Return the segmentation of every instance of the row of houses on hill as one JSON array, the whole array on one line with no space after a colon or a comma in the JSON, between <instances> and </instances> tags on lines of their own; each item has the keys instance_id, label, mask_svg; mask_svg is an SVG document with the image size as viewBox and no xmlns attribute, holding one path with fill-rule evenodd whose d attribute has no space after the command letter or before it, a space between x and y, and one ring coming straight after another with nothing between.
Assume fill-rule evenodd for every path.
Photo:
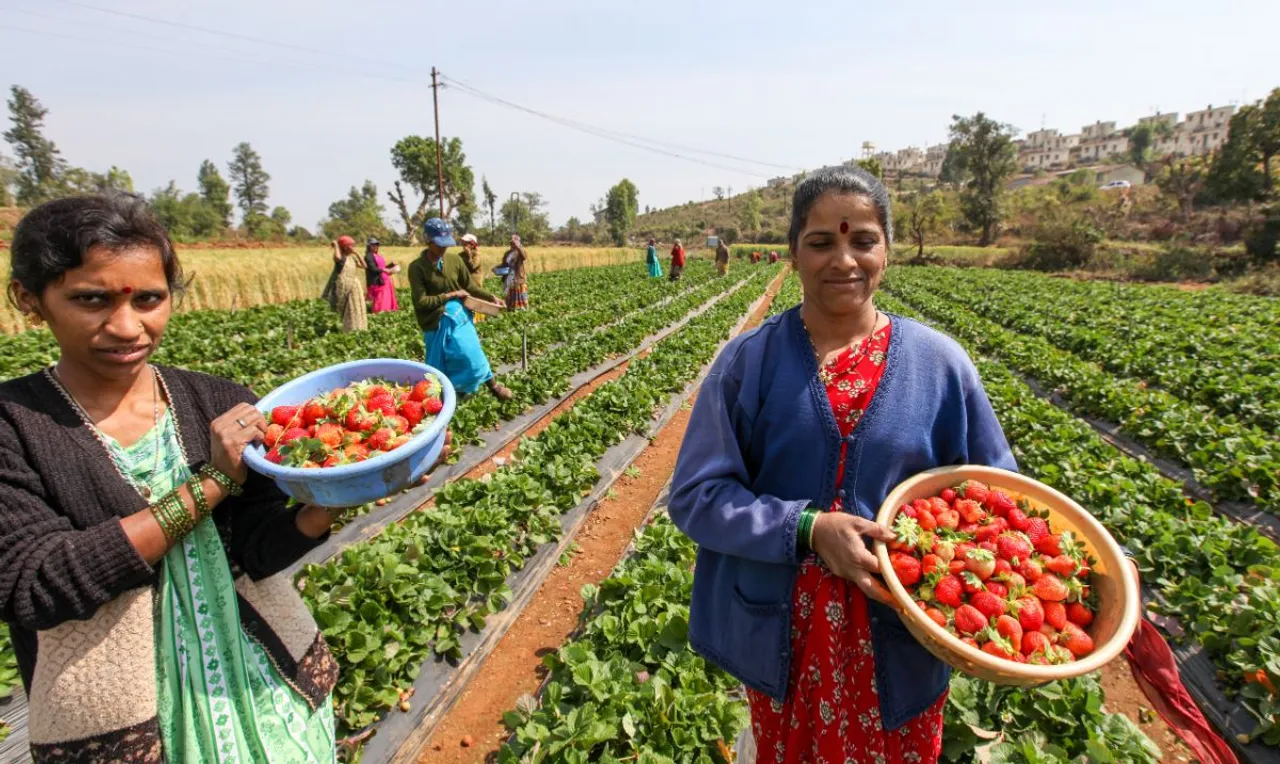
<instances>
[{"instance_id":1,"label":"row of houses on hill","mask_svg":"<svg viewBox=\"0 0 1280 764\"><path fill-rule=\"evenodd\" d=\"M1205 109L1187 113L1181 122L1176 112L1162 113L1140 118L1134 127L1122 129L1113 121L1099 121L1082 127L1079 133L1063 135L1056 129L1037 130L1016 141L1019 171L1029 174L1041 170L1048 172L1095 165L1126 156L1130 150L1129 136L1134 128L1144 124L1152 129L1152 148L1156 155L1206 155L1222 146L1227 140L1230 121L1236 106L1209 106ZM894 151L866 152L867 142L863 153L878 161L887 176L913 176L935 178L939 177L949 144L943 143L922 148L910 147ZM788 177L779 177L769 181L769 186L781 186L793 181Z\"/></svg>"}]
</instances>

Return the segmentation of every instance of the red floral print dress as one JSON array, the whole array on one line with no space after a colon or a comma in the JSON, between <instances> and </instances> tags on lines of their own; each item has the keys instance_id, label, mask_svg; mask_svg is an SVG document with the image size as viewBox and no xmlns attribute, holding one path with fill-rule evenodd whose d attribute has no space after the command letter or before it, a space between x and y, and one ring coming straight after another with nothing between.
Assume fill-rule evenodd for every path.
<instances>
[{"instance_id":1,"label":"red floral print dress","mask_svg":"<svg viewBox=\"0 0 1280 764\"><path fill-rule=\"evenodd\" d=\"M854 584L832 574L812 552L801 565L793 596L792 629L792 660L786 701L781 704L764 694L747 689L758 764L879 764L936 762L941 752L945 695L926 711L892 732L882 728L867 605L864 593ZM891 328L887 326L822 366L820 372L841 436L848 436L870 403L884 369ZM842 482L847 442L843 444L837 486ZM828 511L842 511L842 502L838 497Z\"/></svg>"}]
</instances>

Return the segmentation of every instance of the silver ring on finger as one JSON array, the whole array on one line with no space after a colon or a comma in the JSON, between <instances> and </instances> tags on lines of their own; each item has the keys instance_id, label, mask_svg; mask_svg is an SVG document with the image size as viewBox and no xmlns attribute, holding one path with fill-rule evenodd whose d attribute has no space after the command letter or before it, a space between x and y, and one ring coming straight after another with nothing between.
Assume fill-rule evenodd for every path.
<instances>
[{"instance_id":1,"label":"silver ring on finger","mask_svg":"<svg viewBox=\"0 0 1280 764\"><path fill-rule=\"evenodd\" d=\"M242 428L247 428L248 424L241 418L236 418L235 423Z\"/></svg>"}]
</instances>

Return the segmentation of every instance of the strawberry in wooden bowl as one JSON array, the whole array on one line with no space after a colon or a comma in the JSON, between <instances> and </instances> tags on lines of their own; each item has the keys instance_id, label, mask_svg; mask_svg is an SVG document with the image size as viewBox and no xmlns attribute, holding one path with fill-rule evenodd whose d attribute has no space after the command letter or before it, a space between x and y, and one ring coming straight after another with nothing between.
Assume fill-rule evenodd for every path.
<instances>
[{"instance_id":1,"label":"strawberry in wooden bowl","mask_svg":"<svg viewBox=\"0 0 1280 764\"><path fill-rule=\"evenodd\" d=\"M939 659L968 674L1000 684L1030 686L1093 672L1119 655L1136 629L1140 610L1139 585L1117 542L1085 509L1057 491L1025 476L995 468L965 465L928 470L905 481L888 494L876 522L893 529L898 539L888 545L878 541L875 548L888 587L900 606L902 620L910 632Z\"/></svg>"}]
</instances>

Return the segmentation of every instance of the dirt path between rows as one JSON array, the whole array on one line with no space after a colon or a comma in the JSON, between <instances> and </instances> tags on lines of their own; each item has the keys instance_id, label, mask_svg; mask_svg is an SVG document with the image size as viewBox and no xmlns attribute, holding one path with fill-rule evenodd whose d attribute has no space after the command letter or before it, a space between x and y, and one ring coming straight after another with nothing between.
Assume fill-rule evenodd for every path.
<instances>
[{"instance_id":1,"label":"dirt path between rows","mask_svg":"<svg viewBox=\"0 0 1280 764\"><path fill-rule=\"evenodd\" d=\"M643 520L672 473L696 393L634 462L633 467L589 516L575 540L575 552L567 563L554 569L500 643L494 649L453 708L440 723L418 764L457 764L483 761L498 750L508 735L500 716L512 708L522 694L536 692L546 674L541 656L560 647L574 632L582 606L581 589L586 584L598 584L608 577L633 538L633 532ZM743 331L755 327L763 318L781 282L770 287L766 301L752 314Z\"/></svg>"}]
</instances>

